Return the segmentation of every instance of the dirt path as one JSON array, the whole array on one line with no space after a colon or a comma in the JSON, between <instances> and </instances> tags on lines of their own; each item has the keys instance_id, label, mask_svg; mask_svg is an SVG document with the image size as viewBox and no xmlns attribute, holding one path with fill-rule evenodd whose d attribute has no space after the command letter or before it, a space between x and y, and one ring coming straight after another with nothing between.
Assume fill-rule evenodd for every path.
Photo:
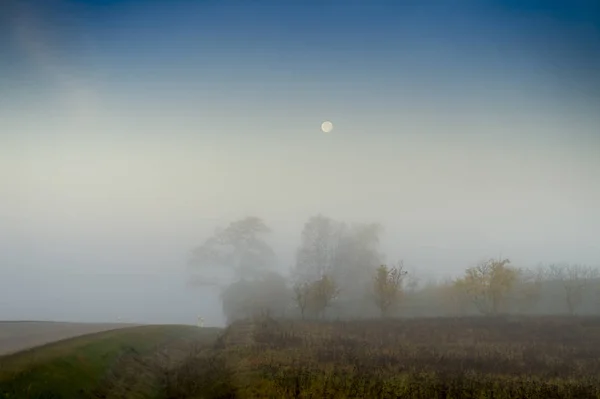
<instances>
[{"instance_id":1,"label":"dirt path","mask_svg":"<svg viewBox=\"0 0 600 399\"><path fill-rule=\"evenodd\" d=\"M0 322L0 356L16 352L38 346L53 342L82 335L133 326L129 324L107 323L103 324L87 323L42 322L35 322Z\"/></svg>"}]
</instances>

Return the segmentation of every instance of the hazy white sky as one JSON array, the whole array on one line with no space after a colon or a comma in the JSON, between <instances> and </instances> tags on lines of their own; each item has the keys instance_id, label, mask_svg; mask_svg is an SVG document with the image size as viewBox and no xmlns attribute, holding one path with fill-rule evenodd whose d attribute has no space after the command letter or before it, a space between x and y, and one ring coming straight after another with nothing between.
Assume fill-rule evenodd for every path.
<instances>
[{"instance_id":1,"label":"hazy white sky","mask_svg":"<svg viewBox=\"0 0 600 399\"><path fill-rule=\"evenodd\" d=\"M475 254L482 245L495 251L526 246L546 248L539 258L566 253L584 255L598 250L594 232L600 217L600 161L592 129L555 117L520 123L486 124L501 118L493 114L444 118L433 115L428 122L409 115L379 115L368 129L363 118L341 117L333 134L320 133L318 120L308 117L305 126L266 127L248 120L244 127L236 118L222 124L202 124L192 118L179 118L183 130L145 136L143 118L137 135L118 135L99 131L76 134L66 125L56 121L52 131L22 134L2 148L2 216L13 222L3 227L33 237L44 232L68 235L105 234L109 237L134 237L154 232L191 231L193 224L202 224L202 218L226 220L249 213L261 216L274 225L285 223L299 230L306 217L319 212L344 220L379 221L388 227L387 234L405 237L398 245L411 248L423 245L447 246L450 241ZM571 137L562 133L569 122Z\"/></svg>"}]
</instances>

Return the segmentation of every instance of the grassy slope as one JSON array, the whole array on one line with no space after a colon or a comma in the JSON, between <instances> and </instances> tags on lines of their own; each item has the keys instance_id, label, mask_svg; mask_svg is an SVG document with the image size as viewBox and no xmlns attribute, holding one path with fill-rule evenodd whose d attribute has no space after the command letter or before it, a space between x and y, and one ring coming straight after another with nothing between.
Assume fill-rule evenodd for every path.
<instances>
[{"instance_id":1,"label":"grassy slope","mask_svg":"<svg viewBox=\"0 0 600 399\"><path fill-rule=\"evenodd\" d=\"M192 339L198 342L209 343L218 336L219 329L200 329L190 326L157 326L136 327L92 334L47 345L37 348L0 358L0 397L21 398L77 398L89 396L89 393L98 387L107 372L123 353L149 354L161 347L167 347L175 342Z\"/></svg>"}]
</instances>

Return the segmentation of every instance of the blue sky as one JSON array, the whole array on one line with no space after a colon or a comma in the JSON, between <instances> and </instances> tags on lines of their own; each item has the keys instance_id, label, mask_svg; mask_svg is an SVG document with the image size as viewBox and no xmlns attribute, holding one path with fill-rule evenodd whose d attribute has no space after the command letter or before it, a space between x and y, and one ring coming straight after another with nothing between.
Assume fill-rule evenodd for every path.
<instances>
[{"instance_id":1,"label":"blue sky","mask_svg":"<svg viewBox=\"0 0 600 399\"><path fill-rule=\"evenodd\" d=\"M291 94L298 102L313 97L317 91L335 109L346 95L360 95L379 105L397 102L403 93L418 98L431 94L445 99L462 92L477 102L483 97L505 98L502 88L521 86L523 101L544 101L553 106L597 102L600 90L597 73L600 63L599 6L593 2L511 1L449 3L436 2L346 1L277 2L273 1L177 1L39 1L15 7L12 26L28 15L35 18L28 28L44 39L46 48L59 67L103 85L105 91L158 93L162 90L189 94L204 90L214 95L242 96L241 101L250 101L250 97L272 104ZM40 71L41 66L9 34L3 71L18 93L24 80L36 83L35 95L54 88L57 82Z\"/></svg>"},{"instance_id":2,"label":"blue sky","mask_svg":"<svg viewBox=\"0 0 600 399\"><path fill-rule=\"evenodd\" d=\"M11 274L23 263L34 269L97 272L102 269L126 273L183 270L186 251L211 231L217 218L223 224L235 217L256 213L272 225L283 268L289 266L303 220L318 212L347 221L379 221L387 227L384 245L389 256L428 270L455 273L470 263L501 252L526 264L544 261L600 262L597 233L600 217L600 6L597 1L215 1L14 1L9 1L0 16L0 264L10 265ZM332 120L334 131L326 135L318 129L323 120ZM422 247L436 247L443 252L429 253Z\"/></svg>"}]
</instances>

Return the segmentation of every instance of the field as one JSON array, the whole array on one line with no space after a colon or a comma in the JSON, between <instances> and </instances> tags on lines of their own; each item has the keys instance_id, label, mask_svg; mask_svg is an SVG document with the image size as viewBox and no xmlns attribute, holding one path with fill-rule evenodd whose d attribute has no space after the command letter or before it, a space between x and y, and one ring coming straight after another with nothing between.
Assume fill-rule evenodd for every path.
<instances>
[{"instance_id":1,"label":"field","mask_svg":"<svg viewBox=\"0 0 600 399\"><path fill-rule=\"evenodd\" d=\"M208 362L213 366L211 376L208 380L206 370L196 376L187 368L187 378L204 381L204 396L184 395L178 397L294 398L531 398L600 398L600 318L513 318L422 319L340 322L297 322L265 319L259 322L240 322L232 325L218 341ZM211 389L215 389L214 395L210 396Z\"/></svg>"},{"instance_id":2,"label":"field","mask_svg":"<svg viewBox=\"0 0 600 399\"><path fill-rule=\"evenodd\" d=\"M225 330L177 326L145 326L101 333L65 341L0 359L0 397L21 398L201 398L205 399L252 398L503 398L600 398L600 318L568 317L473 317L352 321L298 321L263 318L236 322Z\"/></svg>"},{"instance_id":3,"label":"field","mask_svg":"<svg viewBox=\"0 0 600 399\"><path fill-rule=\"evenodd\" d=\"M168 378L170 370L182 358L198 352L200 348L215 340L221 330L209 328L204 329L188 326L141 326L91 334L46 345L0 358L0 398L116 398L157 397L165 388L164 379Z\"/></svg>"}]
</instances>

